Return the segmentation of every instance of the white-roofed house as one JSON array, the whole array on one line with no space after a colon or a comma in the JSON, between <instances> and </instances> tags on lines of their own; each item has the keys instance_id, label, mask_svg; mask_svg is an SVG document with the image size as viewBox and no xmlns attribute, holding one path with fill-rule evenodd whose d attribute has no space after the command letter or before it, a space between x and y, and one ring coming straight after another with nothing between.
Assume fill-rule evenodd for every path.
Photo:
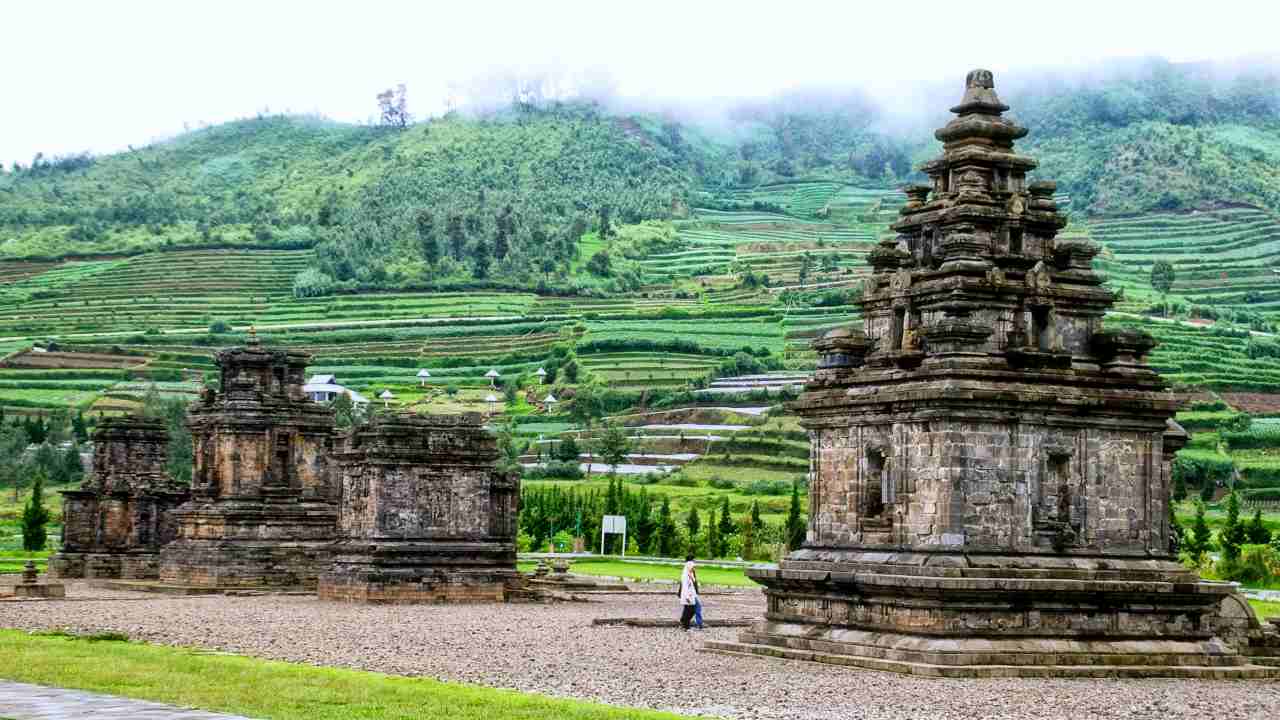
<instances>
[{"instance_id":1,"label":"white-roofed house","mask_svg":"<svg viewBox=\"0 0 1280 720\"><path fill-rule=\"evenodd\" d=\"M318 374L310 378L303 388L304 393L312 400L316 402L331 402L341 394L348 394L355 405L367 405L370 401L358 393L339 384L334 374Z\"/></svg>"}]
</instances>

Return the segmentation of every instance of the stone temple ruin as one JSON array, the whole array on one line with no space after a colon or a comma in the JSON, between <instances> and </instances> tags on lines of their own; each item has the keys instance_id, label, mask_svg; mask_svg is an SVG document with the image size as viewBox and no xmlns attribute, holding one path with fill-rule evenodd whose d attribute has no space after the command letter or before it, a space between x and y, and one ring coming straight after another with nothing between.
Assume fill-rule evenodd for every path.
<instances>
[{"instance_id":1,"label":"stone temple ruin","mask_svg":"<svg viewBox=\"0 0 1280 720\"><path fill-rule=\"evenodd\" d=\"M267 350L252 337L247 347L221 351L216 355L221 374L221 390L208 393L187 415L193 439L194 460L191 501L177 509L178 536L161 553L161 581L196 586L313 586L328 557L326 546L333 541L338 496L326 464L334 426L333 411L306 398L302 391L308 356L302 353Z\"/></svg>"},{"instance_id":2,"label":"stone temple ruin","mask_svg":"<svg viewBox=\"0 0 1280 720\"><path fill-rule=\"evenodd\" d=\"M1066 222L1054 203L1054 183L1025 181L1036 160L1014 152L1013 142L1028 132L1005 117L989 71L970 72L955 118L936 132L943 154L922 166L933 184L911 187L893 239L881 242L869 257L874 270L862 297L863 329L837 329L814 343L820 357L816 376L793 406L811 435L811 515L806 542L775 569L753 568L748 574L766 586L767 616L733 642L709 642L709 647L932 675L1150 675L1258 678L1278 671L1250 664L1246 655L1274 642L1230 584L1203 581L1176 561L1170 527L1170 464L1187 435L1171 420L1178 402L1143 358L1155 344L1145 332L1103 330L1103 316L1114 300L1090 265L1099 248L1087 240L1055 238Z\"/></svg>"},{"instance_id":3,"label":"stone temple ruin","mask_svg":"<svg viewBox=\"0 0 1280 720\"><path fill-rule=\"evenodd\" d=\"M332 457L342 496L338 527L339 542L334 546L332 568L320 578L319 593L322 598L391 603L453 601L503 601L517 582L515 542L518 502L518 479L495 469L498 452L495 437L484 430L480 413L430 417L404 413L374 417L371 422L342 437Z\"/></svg>"},{"instance_id":4,"label":"stone temple ruin","mask_svg":"<svg viewBox=\"0 0 1280 720\"><path fill-rule=\"evenodd\" d=\"M188 489L173 482L165 470L169 437L163 421L138 417L104 419L93 435L94 450L92 471L79 490L63 492L65 521L62 550L50 559L50 573L57 577L146 579L158 577L158 551L176 536L176 527L172 510L189 498Z\"/></svg>"},{"instance_id":5,"label":"stone temple ruin","mask_svg":"<svg viewBox=\"0 0 1280 720\"><path fill-rule=\"evenodd\" d=\"M64 548L50 563L61 577L158 579L162 588L225 589L248 588L318 588L322 598L367 602L503 601L516 591L515 543L519 488L517 477L497 471L498 446L477 413L454 416L387 415L345 433L335 433L332 410L308 399L303 391L307 354L264 349L253 336L247 346L218 352L222 389L208 392L187 414L195 451L191 490L173 486L164 470L168 437L161 422L139 418L108 419L96 431L94 473L83 489L66 493Z\"/></svg>"}]
</instances>

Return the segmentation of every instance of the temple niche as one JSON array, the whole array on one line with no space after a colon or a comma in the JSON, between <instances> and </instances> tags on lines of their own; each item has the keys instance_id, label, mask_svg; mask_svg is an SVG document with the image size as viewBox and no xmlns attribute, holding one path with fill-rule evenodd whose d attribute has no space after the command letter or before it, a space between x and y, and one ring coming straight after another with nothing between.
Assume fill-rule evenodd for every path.
<instances>
[{"instance_id":1,"label":"temple niche","mask_svg":"<svg viewBox=\"0 0 1280 720\"><path fill-rule=\"evenodd\" d=\"M1261 677L1280 671L1249 664L1246 652L1264 641L1256 617L1230 584L1203 581L1176 561L1169 519L1171 460L1187 437L1172 420L1178 402L1143 358L1156 344L1145 332L1104 330L1103 319L1114 298L1090 263L1099 248L1088 240L1056 238L1067 221L1056 209L1053 182L1027 182L1036 161L1013 150L1027 130L1006 118L989 71L970 72L955 118L936 132L943 154L922 166L931 183L909 187L894 238L881 242L868 258L874 270L864 285L862 328L838 328L814 343L820 359L814 379L793 406L811 437L810 523L805 543L774 568L752 568L747 574L766 586L767 615L735 642L711 642L709 647L932 675L1142 675Z\"/></svg>"},{"instance_id":2,"label":"temple niche","mask_svg":"<svg viewBox=\"0 0 1280 720\"><path fill-rule=\"evenodd\" d=\"M194 463L191 499L176 511L177 538L162 550L160 576L164 583L212 587L280 586L313 587L329 559L327 547L334 539L338 493L328 468L327 455L332 443L333 411L309 400L303 392L308 354L262 348L254 335L245 347L220 351L215 358L222 378L219 392L209 391L187 414L193 439Z\"/></svg>"},{"instance_id":3,"label":"temple niche","mask_svg":"<svg viewBox=\"0 0 1280 720\"><path fill-rule=\"evenodd\" d=\"M332 566L320 579L319 594L323 599L378 603L504 601L516 585L516 540L519 486L517 478L497 469L498 452L495 437L485 430L479 413L434 416L400 413L374 416L368 424L356 427L339 439L331 460L342 494Z\"/></svg>"},{"instance_id":4,"label":"temple niche","mask_svg":"<svg viewBox=\"0 0 1280 720\"><path fill-rule=\"evenodd\" d=\"M158 577L158 550L176 535L176 525L171 511L190 497L188 489L172 481L166 470L169 435L162 420L138 416L102 419L93 435L93 467L79 490L63 492L63 534L61 550L49 559L50 575L63 578L108 578L145 579Z\"/></svg>"}]
</instances>

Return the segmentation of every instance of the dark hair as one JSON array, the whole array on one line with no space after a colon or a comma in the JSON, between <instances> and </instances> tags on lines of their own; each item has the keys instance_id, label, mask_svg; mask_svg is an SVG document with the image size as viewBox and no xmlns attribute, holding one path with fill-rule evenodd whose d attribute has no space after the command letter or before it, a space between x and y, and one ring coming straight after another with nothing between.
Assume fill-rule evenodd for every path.
<instances>
[{"instance_id":1,"label":"dark hair","mask_svg":"<svg viewBox=\"0 0 1280 720\"><path fill-rule=\"evenodd\" d=\"M694 555L689 553L686 557L686 561L694 561L695 559Z\"/></svg>"}]
</instances>

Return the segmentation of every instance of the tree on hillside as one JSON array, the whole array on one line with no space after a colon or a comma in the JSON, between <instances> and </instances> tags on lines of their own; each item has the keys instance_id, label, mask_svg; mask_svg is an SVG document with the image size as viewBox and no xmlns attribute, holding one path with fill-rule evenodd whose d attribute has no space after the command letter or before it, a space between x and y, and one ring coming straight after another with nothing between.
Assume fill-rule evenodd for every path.
<instances>
[{"instance_id":1,"label":"tree on hillside","mask_svg":"<svg viewBox=\"0 0 1280 720\"><path fill-rule=\"evenodd\" d=\"M1257 507L1253 517L1246 529L1247 541L1251 544L1266 544L1270 542L1272 534L1270 530L1263 523L1261 507Z\"/></svg>"},{"instance_id":2,"label":"tree on hillside","mask_svg":"<svg viewBox=\"0 0 1280 720\"><path fill-rule=\"evenodd\" d=\"M510 250L512 240L516 230L512 206L508 203L497 217L493 245L493 255L495 259L500 260L504 259Z\"/></svg>"},{"instance_id":3,"label":"tree on hillside","mask_svg":"<svg viewBox=\"0 0 1280 720\"><path fill-rule=\"evenodd\" d=\"M434 215L428 210L423 209L418 211L415 217L415 224L423 259L429 266L434 267L439 260L440 250L435 235Z\"/></svg>"},{"instance_id":4,"label":"tree on hillside","mask_svg":"<svg viewBox=\"0 0 1280 720\"><path fill-rule=\"evenodd\" d=\"M599 235L601 239L607 239L612 237L616 234L612 225L610 208L604 205L599 212Z\"/></svg>"},{"instance_id":5,"label":"tree on hillside","mask_svg":"<svg viewBox=\"0 0 1280 720\"><path fill-rule=\"evenodd\" d=\"M65 483L77 483L82 481L84 477L84 470L79 448L74 442L64 452L62 460L63 470L62 475Z\"/></svg>"},{"instance_id":6,"label":"tree on hillside","mask_svg":"<svg viewBox=\"0 0 1280 720\"><path fill-rule=\"evenodd\" d=\"M698 544L697 537L701 530L701 520L696 508L691 507L685 520L685 524L688 540L688 554L696 555Z\"/></svg>"},{"instance_id":7,"label":"tree on hillside","mask_svg":"<svg viewBox=\"0 0 1280 720\"><path fill-rule=\"evenodd\" d=\"M483 279L488 277L490 265L492 260L491 253L491 248L482 236L474 245L472 252L473 259L472 268L473 277L477 279Z\"/></svg>"},{"instance_id":8,"label":"tree on hillside","mask_svg":"<svg viewBox=\"0 0 1280 720\"><path fill-rule=\"evenodd\" d=\"M713 506L708 514L706 533L706 553L708 557L716 558L721 556L720 549L722 541L716 517L716 510Z\"/></svg>"},{"instance_id":9,"label":"tree on hillside","mask_svg":"<svg viewBox=\"0 0 1280 720\"><path fill-rule=\"evenodd\" d=\"M43 491L46 478L43 469L38 469L34 472L30 499L24 507L20 521L24 551L33 552L44 550L47 542L47 532L46 527L50 519L50 513L44 505L43 498Z\"/></svg>"},{"instance_id":10,"label":"tree on hillside","mask_svg":"<svg viewBox=\"0 0 1280 720\"><path fill-rule=\"evenodd\" d=\"M591 273L600 277L609 277L612 272L611 259L608 251L602 249L593 254L587 263L586 268Z\"/></svg>"},{"instance_id":11,"label":"tree on hillside","mask_svg":"<svg viewBox=\"0 0 1280 720\"><path fill-rule=\"evenodd\" d=\"M785 527L786 531L788 550L798 549L804 543L806 531L806 524L802 514L799 496L799 482L793 482L791 501Z\"/></svg>"},{"instance_id":12,"label":"tree on hillside","mask_svg":"<svg viewBox=\"0 0 1280 720\"><path fill-rule=\"evenodd\" d=\"M1234 562L1240 557L1242 545L1247 541L1245 525L1240 521L1239 513L1240 507L1237 494L1233 491L1228 495L1227 506L1227 518L1222 530L1220 531L1219 540L1225 561Z\"/></svg>"},{"instance_id":13,"label":"tree on hillside","mask_svg":"<svg viewBox=\"0 0 1280 720\"><path fill-rule=\"evenodd\" d=\"M82 410L77 412L76 416L72 419L72 431L76 442L81 443L86 442L89 438L84 416Z\"/></svg>"},{"instance_id":14,"label":"tree on hillside","mask_svg":"<svg viewBox=\"0 0 1280 720\"><path fill-rule=\"evenodd\" d=\"M1170 290L1175 282L1176 274L1172 264L1166 260L1158 260L1153 263L1151 271L1150 281L1153 288L1162 295L1166 295Z\"/></svg>"},{"instance_id":15,"label":"tree on hillside","mask_svg":"<svg viewBox=\"0 0 1280 720\"><path fill-rule=\"evenodd\" d=\"M451 213L447 219L446 234L448 241L450 255L456 260L462 261L465 252L466 242L466 234L464 228L462 215L458 213Z\"/></svg>"},{"instance_id":16,"label":"tree on hillside","mask_svg":"<svg viewBox=\"0 0 1280 720\"><path fill-rule=\"evenodd\" d=\"M28 436L24 427L13 425L0 427L0 484L11 484L13 489L13 500L15 504L18 500L19 487L25 471L23 467L23 455L29 444Z\"/></svg>"},{"instance_id":17,"label":"tree on hillside","mask_svg":"<svg viewBox=\"0 0 1280 720\"><path fill-rule=\"evenodd\" d=\"M1185 548L1188 555L1196 564L1200 563L1202 558L1211 548L1211 542L1212 532L1208 526L1205 516L1205 506L1203 502L1196 502L1196 513L1193 523L1190 536L1186 539Z\"/></svg>"},{"instance_id":18,"label":"tree on hillside","mask_svg":"<svg viewBox=\"0 0 1280 720\"><path fill-rule=\"evenodd\" d=\"M729 539L734 533L734 523L730 512L729 499L727 495L722 497L717 528L718 532L719 545L717 548L717 557L723 557L728 554L728 547Z\"/></svg>"},{"instance_id":19,"label":"tree on hillside","mask_svg":"<svg viewBox=\"0 0 1280 720\"><path fill-rule=\"evenodd\" d=\"M356 422L357 413L355 405L349 394L344 392L339 394L331 401L330 406L334 411L335 426L339 428L348 428L353 426Z\"/></svg>"},{"instance_id":20,"label":"tree on hillside","mask_svg":"<svg viewBox=\"0 0 1280 720\"><path fill-rule=\"evenodd\" d=\"M410 117L407 107L407 89L405 84L401 83L393 89L387 89L376 96L380 113L380 124L385 127L400 129L406 128L410 121Z\"/></svg>"},{"instance_id":21,"label":"tree on hillside","mask_svg":"<svg viewBox=\"0 0 1280 720\"><path fill-rule=\"evenodd\" d=\"M612 422L605 422L602 427L602 431L598 444L598 449L602 460L609 465L611 474L616 474L618 465L622 463L631 449L631 440L627 435L624 427Z\"/></svg>"},{"instance_id":22,"label":"tree on hillside","mask_svg":"<svg viewBox=\"0 0 1280 720\"><path fill-rule=\"evenodd\" d=\"M657 527L656 554L663 557L672 557L676 552L677 527L671 512L669 496L664 495L658 516Z\"/></svg>"},{"instance_id":23,"label":"tree on hillside","mask_svg":"<svg viewBox=\"0 0 1280 720\"><path fill-rule=\"evenodd\" d=\"M741 539L741 555L742 559L750 561L754 558L755 552L757 526L753 521L751 516L749 515L742 519L740 527Z\"/></svg>"}]
</instances>

